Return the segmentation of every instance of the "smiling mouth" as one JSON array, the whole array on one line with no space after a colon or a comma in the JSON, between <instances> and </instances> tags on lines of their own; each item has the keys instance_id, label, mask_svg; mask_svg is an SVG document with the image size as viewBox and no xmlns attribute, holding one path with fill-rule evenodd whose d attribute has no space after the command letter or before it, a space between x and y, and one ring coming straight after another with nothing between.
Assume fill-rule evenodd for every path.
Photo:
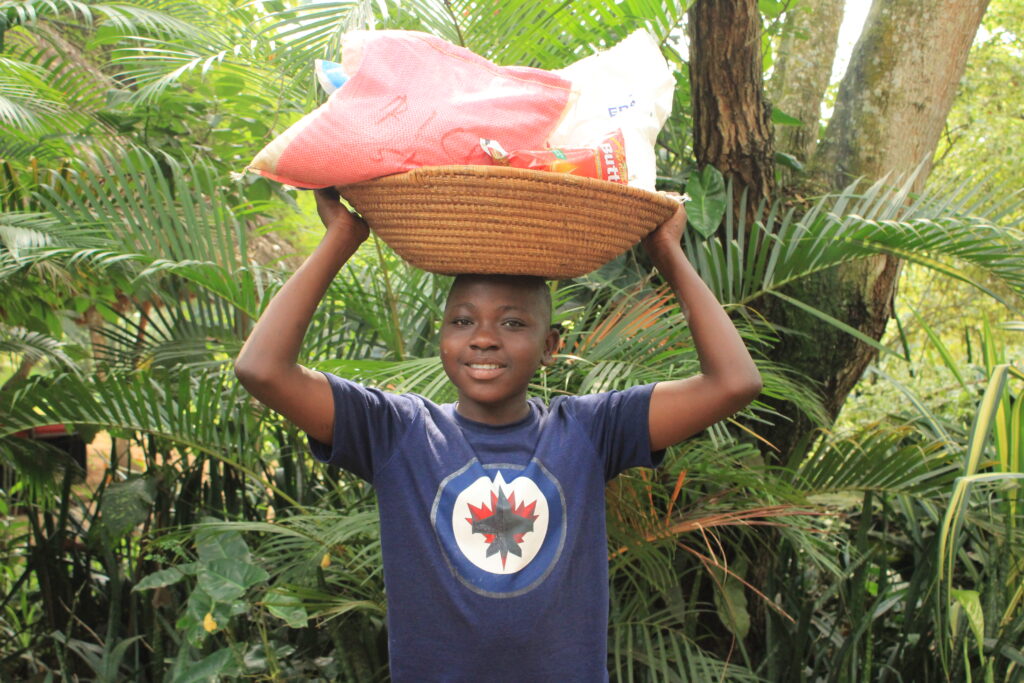
<instances>
[{"instance_id":1,"label":"smiling mouth","mask_svg":"<svg viewBox=\"0 0 1024 683\"><path fill-rule=\"evenodd\" d=\"M504 365L496 364L483 364L479 363L475 364L471 363L466 365L470 368L480 370L496 370L505 367Z\"/></svg>"}]
</instances>

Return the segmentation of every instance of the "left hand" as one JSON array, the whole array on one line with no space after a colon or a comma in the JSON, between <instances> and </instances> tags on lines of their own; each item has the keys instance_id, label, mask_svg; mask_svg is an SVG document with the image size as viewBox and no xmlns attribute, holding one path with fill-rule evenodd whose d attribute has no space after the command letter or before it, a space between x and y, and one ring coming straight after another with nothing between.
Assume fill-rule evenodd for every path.
<instances>
[{"instance_id":1,"label":"left hand","mask_svg":"<svg viewBox=\"0 0 1024 683\"><path fill-rule=\"evenodd\" d=\"M678 208L672 216L644 238L642 242L649 255L653 258L668 249L681 249L681 239L687 223L687 216L685 207L681 201Z\"/></svg>"}]
</instances>

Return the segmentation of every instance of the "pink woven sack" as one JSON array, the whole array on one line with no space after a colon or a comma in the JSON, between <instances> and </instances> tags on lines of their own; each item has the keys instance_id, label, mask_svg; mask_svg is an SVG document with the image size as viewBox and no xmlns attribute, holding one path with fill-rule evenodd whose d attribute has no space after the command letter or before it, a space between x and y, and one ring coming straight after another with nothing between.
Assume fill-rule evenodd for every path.
<instances>
[{"instance_id":1,"label":"pink woven sack","mask_svg":"<svg viewBox=\"0 0 1024 683\"><path fill-rule=\"evenodd\" d=\"M362 43L361 60L348 66L356 73L320 107L286 130L259 153L248 167L273 180L298 187L311 188L344 185L427 166L492 164L480 146L480 138L501 140L508 149L540 149L566 110L572 84L553 73L528 67L501 67L461 47L424 33L392 30L350 33L342 40ZM359 52L342 48L346 59Z\"/></svg>"}]
</instances>

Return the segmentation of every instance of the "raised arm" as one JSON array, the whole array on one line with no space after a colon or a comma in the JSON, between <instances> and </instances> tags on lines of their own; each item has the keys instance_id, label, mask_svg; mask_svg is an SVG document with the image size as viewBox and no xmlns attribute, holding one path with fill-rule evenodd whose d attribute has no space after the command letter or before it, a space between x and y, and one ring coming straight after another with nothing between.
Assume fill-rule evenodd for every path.
<instances>
[{"instance_id":1,"label":"raised arm","mask_svg":"<svg viewBox=\"0 0 1024 683\"><path fill-rule=\"evenodd\" d=\"M681 205L677 213L648 236L643 243L654 264L677 296L687 320L700 362L701 373L685 379L660 382L654 388L651 399L649 421L651 448L657 450L677 443L742 409L759 394L762 386L760 375L743 341L726 312L686 258L680 243L686 220L685 210Z\"/></svg>"},{"instance_id":2,"label":"raised arm","mask_svg":"<svg viewBox=\"0 0 1024 683\"><path fill-rule=\"evenodd\" d=\"M333 418L333 402L329 385L323 375L298 365L297 360L301 344L315 310L333 278L368 235L368 228L362 220L350 214L338 200L338 193L332 189L316 190L317 210L327 230L320 244L273 298L259 319L235 362L235 374L246 390L262 403L284 416L317 440L328 444L332 441Z\"/></svg>"}]
</instances>

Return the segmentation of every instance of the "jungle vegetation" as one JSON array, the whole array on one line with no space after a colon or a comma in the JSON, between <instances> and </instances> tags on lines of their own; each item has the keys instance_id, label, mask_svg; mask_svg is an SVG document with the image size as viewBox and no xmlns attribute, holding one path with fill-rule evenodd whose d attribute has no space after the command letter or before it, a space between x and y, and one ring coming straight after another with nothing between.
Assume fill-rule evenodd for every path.
<instances>
[{"instance_id":1,"label":"jungle vegetation","mask_svg":"<svg viewBox=\"0 0 1024 683\"><path fill-rule=\"evenodd\" d=\"M302 433L250 400L233 377L231 362L266 302L319 238L311 196L241 171L263 145L324 100L313 73L314 58L337 59L343 32L366 27L426 30L501 63L558 68L645 27L658 38L677 79L675 108L658 144L659 186L694 196L685 250L746 338L764 377L764 395L742 414L670 450L662 469L624 474L607 491L612 598L608 666L614 681L1018 681L1024 679L1024 368L1020 365L1024 274L1021 222L1024 8L1019 0L876 0L841 83L830 82L844 3L837 0L541 1L529 0L262 0L0 0L0 679L46 681L387 680L385 603L374 495L362 481L312 462ZM372 237L335 281L309 329L301 362L374 385L452 400L436 354L436 331L448 279L412 269ZM536 395L590 393L696 372L698 365L687 329L640 250L576 281L553 283L556 319L566 331L560 361L536 377ZM91 447L95 476L35 429L62 423Z\"/></svg>"}]
</instances>

